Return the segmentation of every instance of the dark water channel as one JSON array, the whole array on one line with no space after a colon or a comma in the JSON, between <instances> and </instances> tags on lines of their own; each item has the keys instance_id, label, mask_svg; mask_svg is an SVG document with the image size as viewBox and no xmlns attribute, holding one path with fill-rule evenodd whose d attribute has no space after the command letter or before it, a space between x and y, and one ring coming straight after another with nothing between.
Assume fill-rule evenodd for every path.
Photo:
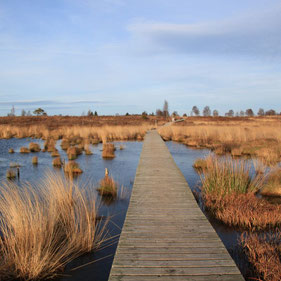
<instances>
[{"instance_id":1,"label":"dark water channel","mask_svg":"<svg viewBox=\"0 0 281 281\"><path fill-rule=\"evenodd\" d=\"M120 234L129 202L130 195L140 154L142 149L142 142L124 142L126 143L114 142L117 149L115 153L116 157L112 160L104 160L101 156L102 145L100 144L90 147L93 153L91 156L81 155L76 160L84 172L81 176L77 179L81 185L90 183L96 185L103 176L106 167L119 185L124 187L121 198L112 203L102 203L99 212L100 216L110 217L111 221L107 226L108 233L113 237ZM19 153L20 147L24 146L28 147L29 142L36 142L43 146L43 140L21 139L11 139L7 140L0 140L0 182L6 181L6 172L9 168L11 162L20 164L20 181L16 180L20 185L26 180L35 184L42 179L47 171L53 170L51 153L43 152L24 154ZM76 259L67 266L64 276L56 281L70 281L87 280L103 281L107 280L110 270L117 244L117 238L113 241L109 242L110 246L104 248L94 253L85 255ZM176 163L181 170L193 192L199 192L198 186L200 178L192 166L195 159L205 157L210 151L206 149L200 150L189 149L185 145L173 142L166 142L167 145ZM237 242L241 233L223 225L211 218L207 212L205 212L203 204L199 201L199 205L209 219L242 273L246 277L253 276L249 269L245 255L241 252L241 248ZM58 140L57 147L63 159L67 159L67 155L60 147L60 143ZM38 156L38 165L34 166L31 162L33 156ZM9 148L13 148L16 152L12 154L7 153ZM124 150L118 149L122 143ZM100 199L98 193L96 198Z\"/></svg>"}]
</instances>

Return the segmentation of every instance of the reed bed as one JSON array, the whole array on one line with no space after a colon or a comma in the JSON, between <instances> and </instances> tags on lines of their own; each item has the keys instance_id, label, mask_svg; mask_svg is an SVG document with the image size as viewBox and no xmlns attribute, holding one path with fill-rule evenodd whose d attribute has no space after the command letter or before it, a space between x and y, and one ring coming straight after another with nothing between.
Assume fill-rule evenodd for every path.
<instances>
[{"instance_id":1,"label":"reed bed","mask_svg":"<svg viewBox=\"0 0 281 281\"><path fill-rule=\"evenodd\" d=\"M186 122L182 124L175 124L171 126L160 127L158 131L164 140L172 140L180 142L192 147L202 148L205 147L210 148L218 154L230 153L234 156L238 157L244 155L250 155L259 157L264 160L267 164L274 164L279 161L281 161L281 118L276 118L269 122L262 119L256 119L245 121L240 120L235 122L227 121L218 121L214 122L208 121Z\"/></svg>"},{"instance_id":2,"label":"reed bed","mask_svg":"<svg viewBox=\"0 0 281 281\"><path fill-rule=\"evenodd\" d=\"M42 182L35 187L30 184L25 184L19 188L18 186L12 183L3 183L0 187L0 226L2 235L0 241L0 272L1 280L8 280L18 278L24 280L35 280L54 277L62 272L66 264L83 253L97 249L101 245L103 236L103 230L97 225L96 220L97 213L95 203L95 197L91 188L86 188L80 189L73 181L69 181L57 174L49 173Z\"/></svg>"},{"instance_id":3,"label":"reed bed","mask_svg":"<svg viewBox=\"0 0 281 281\"><path fill-rule=\"evenodd\" d=\"M105 158L114 158L115 156L115 147L113 143L104 143L103 146L102 157Z\"/></svg>"}]
</instances>

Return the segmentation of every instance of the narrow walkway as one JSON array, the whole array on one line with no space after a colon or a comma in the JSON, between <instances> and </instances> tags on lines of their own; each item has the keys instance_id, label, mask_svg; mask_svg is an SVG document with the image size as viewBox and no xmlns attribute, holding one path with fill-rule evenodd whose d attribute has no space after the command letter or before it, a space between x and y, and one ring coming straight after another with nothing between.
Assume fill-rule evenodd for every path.
<instances>
[{"instance_id":1,"label":"narrow walkway","mask_svg":"<svg viewBox=\"0 0 281 281\"><path fill-rule=\"evenodd\" d=\"M109 280L114 281L179 280L209 280L239 281L244 279L213 228L199 208L184 177L176 165L168 149L156 131L149 131L145 138L139 164L136 175L129 207L111 271Z\"/></svg>"}]
</instances>

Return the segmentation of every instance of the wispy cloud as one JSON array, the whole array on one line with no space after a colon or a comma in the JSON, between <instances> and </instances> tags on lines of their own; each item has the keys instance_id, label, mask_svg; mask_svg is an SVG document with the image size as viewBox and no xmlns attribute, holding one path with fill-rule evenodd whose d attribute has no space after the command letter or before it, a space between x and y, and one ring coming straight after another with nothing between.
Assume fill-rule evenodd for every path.
<instances>
[{"instance_id":1,"label":"wispy cloud","mask_svg":"<svg viewBox=\"0 0 281 281\"><path fill-rule=\"evenodd\" d=\"M261 56L269 56L280 57L281 51L281 4L274 9L266 11L229 20L197 23L193 24L181 24L157 22L137 22L127 26L132 35L132 39L136 41L149 51L156 52L196 53L217 54L233 54Z\"/></svg>"}]
</instances>

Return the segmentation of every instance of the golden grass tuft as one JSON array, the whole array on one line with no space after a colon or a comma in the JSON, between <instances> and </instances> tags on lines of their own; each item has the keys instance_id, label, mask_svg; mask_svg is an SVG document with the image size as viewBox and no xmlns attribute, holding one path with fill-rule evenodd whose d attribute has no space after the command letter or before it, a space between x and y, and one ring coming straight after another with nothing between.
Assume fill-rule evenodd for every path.
<instances>
[{"instance_id":1,"label":"golden grass tuft","mask_svg":"<svg viewBox=\"0 0 281 281\"><path fill-rule=\"evenodd\" d=\"M40 152L41 150L40 145L37 143L32 142L30 143L29 144L29 148L30 152Z\"/></svg>"},{"instance_id":2,"label":"golden grass tuft","mask_svg":"<svg viewBox=\"0 0 281 281\"><path fill-rule=\"evenodd\" d=\"M105 158L114 158L115 156L115 148L114 144L110 143L104 143L103 146L102 157Z\"/></svg>"},{"instance_id":3,"label":"golden grass tuft","mask_svg":"<svg viewBox=\"0 0 281 281\"><path fill-rule=\"evenodd\" d=\"M82 173L83 173L83 172L78 163L74 161L69 161L69 162L65 164L64 169L64 171L70 175L70 176L73 175L78 175Z\"/></svg>"},{"instance_id":4,"label":"golden grass tuft","mask_svg":"<svg viewBox=\"0 0 281 281\"><path fill-rule=\"evenodd\" d=\"M0 222L2 237L0 240L0 270L3 280L11 279L36 280L55 277L58 273L62 272L66 264L83 253L91 251L98 248L101 242L102 232L98 232L98 228L96 224L96 214L95 199L92 190L89 188L81 189L71 181L68 181L57 174L48 174L43 181L34 187L29 184L24 185L20 187L12 183L0 185L0 209L1 217Z\"/></svg>"},{"instance_id":5,"label":"golden grass tuft","mask_svg":"<svg viewBox=\"0 0 281 281\"><path fill-rule=\"evenodd\" d=\"M53 150L55 151L51 152L51 156L54 157L59 157L60 155L58 150Z\"/></svg>"},{"instance_id":6,"label":"golden grass tuft","mask_svg":"<svg viewBox=\"0 0 281 281\"><path fill-rule=\"evenodd\" d=\"M22 154L26 153L30 153L29 149L26 147L21 147L20 149L20 153L24 153Z\"/></svg>"},{"instance_id":7,"label":"golden grass tuft","mask_svg":"<svg viewBox=\"0 0 281 281\"><path fill-rule=\"evenodd\" d=\"M62 166L62 162L60 157L57 157L53 159L52 164L53 166L57 167L61 167Z\"/></svg>"},{"instance_id":8,"label":"golden grass tuft","mask_svg":"<svg viewBox=\"0 0 281 281\"><path fill-rule=\"evenodd\" d=\"M262 189L261 192L262 195L271 196L281 196L281 168L274 168L276 169L272 169L270 173L268 174L266 183Z\"/></svg>"},{"instance_id":9,"label":"golden grass tuft","mask_svg":"<svg viewBox=\"0 0 281 281\"><path fill-rule=\"evenodd\" d=\"M14 153L14 149L10 148L8 152L10 153Z\"/></svg>"},{"instance_id":10,"label":"golden grass tuft","mask_svg":"<svg viewBox=\"0 0 281 281\"><path fill-rule=\"evenodd\" d=\"M194 168L200 171L202 171L202 170L207 168L207 163L206 159L199 158L194 161L193 166Z\"/></svg>"},{"instance_id":11,"label":"golden grass tuft","mask_svg":"<svg viewBox=\"0 0 281 281\"><path fill-rule=\"evenodd\" d=\"M101 196L108 197L116 198L117 194L117 185L113 178L107 175L105 175L105 177L100 181L98 191Z\"/></svg>"},{"instance_id":12,"label":"golden grass tuft","mask_svg":"<svg viewBox=\"0 0 281 281\"><path fill-rule=\"evenodd\" d=\"M67 150L70 146L70 142L69 139L62 139L61 143L61 147L63 150Z\"/></svg>"},{"instance_id":13,"label":"golden grass tuft","mask_svg":"<svg viewBox=\"0 0 281 281\"><path fill-rule=\"evenodd\" d=\"M37 165L38 163L38 157L36 156L35 155L32 159L32 163L33 165Z\"/></svg>"}]
</instances>

